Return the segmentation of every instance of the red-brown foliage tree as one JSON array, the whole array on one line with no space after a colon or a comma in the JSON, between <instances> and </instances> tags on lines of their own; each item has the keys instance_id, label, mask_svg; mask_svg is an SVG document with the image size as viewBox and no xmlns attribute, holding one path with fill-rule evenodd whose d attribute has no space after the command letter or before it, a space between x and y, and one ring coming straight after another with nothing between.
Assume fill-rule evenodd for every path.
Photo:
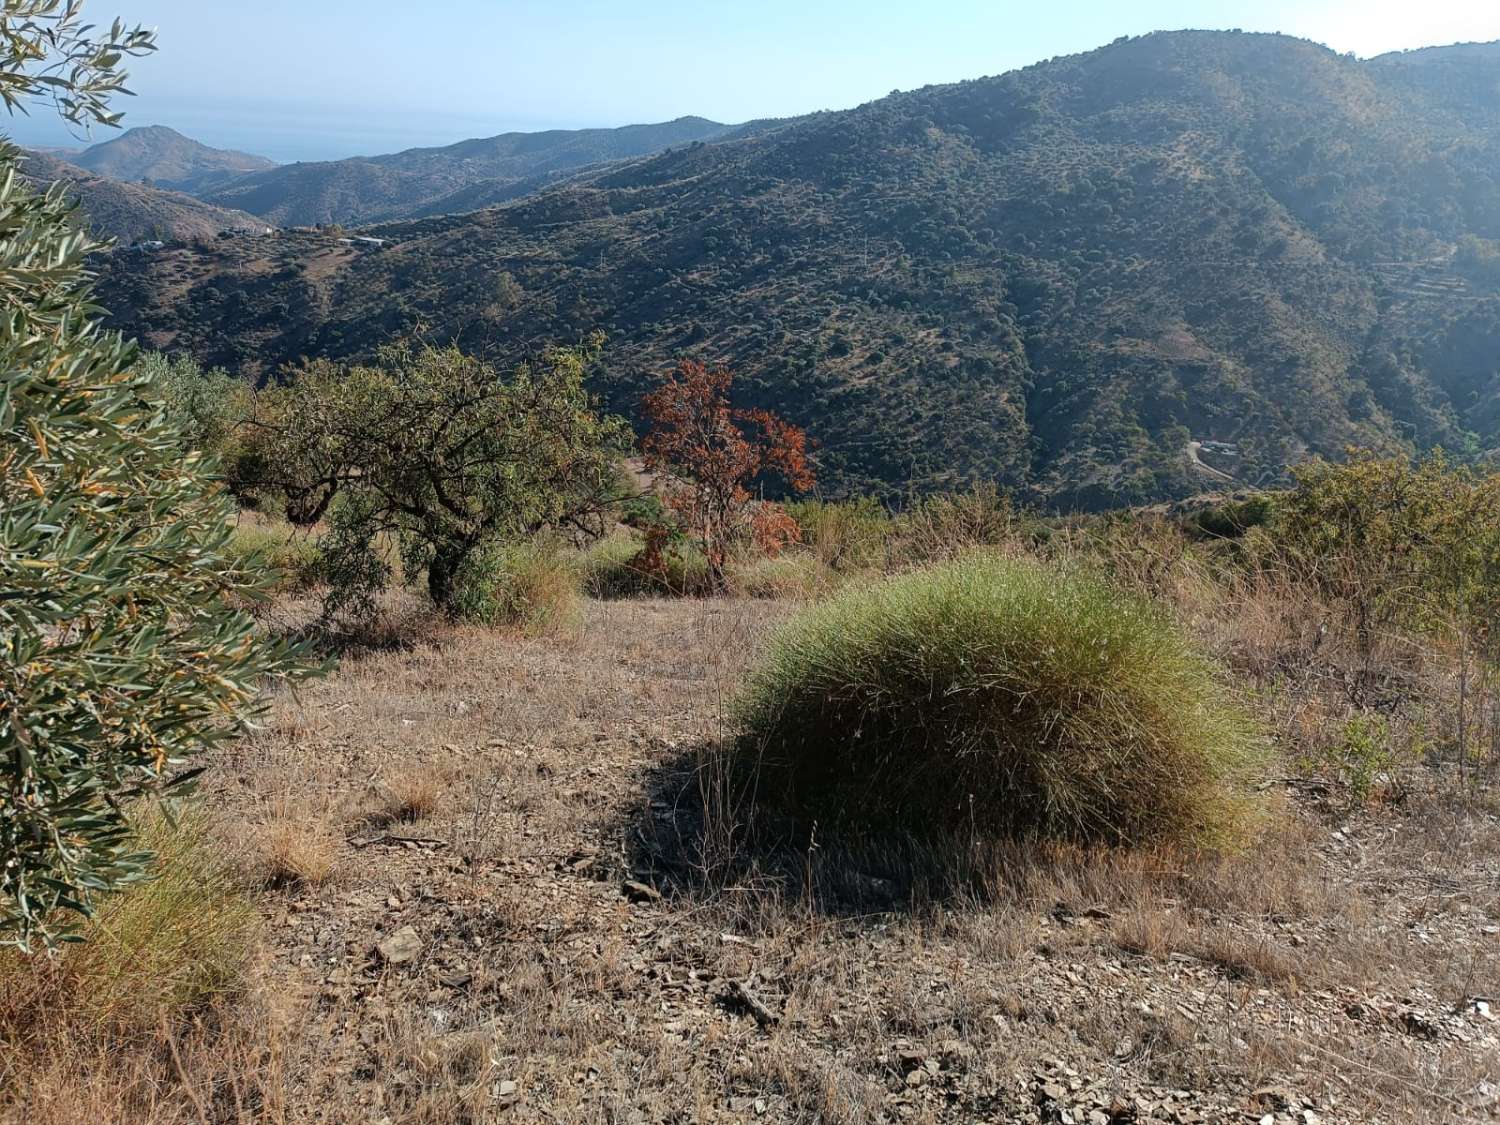
<instances>
[{"instance_id":1,"label":"red-brown foliage tree","mask_svg":"<svg viewBox=\"0 0 1500 1125\"><path fill-rule=\"evenodd\" d=\"M811 490L815 481L807 459L806 432L765 410L736 409L729 404L733 374L726 369L710 370L698 362L683 360L664 385L644 397L643 412L651 427L643 441L646 468L657 476L657 491L704 551L714 589L723 589L725 561L732 546L748 539L772 556L799 538L797 525L779 505L755 501L748 487L764 474L776 474L796 493Z\"/></svg>"}]
</instances>

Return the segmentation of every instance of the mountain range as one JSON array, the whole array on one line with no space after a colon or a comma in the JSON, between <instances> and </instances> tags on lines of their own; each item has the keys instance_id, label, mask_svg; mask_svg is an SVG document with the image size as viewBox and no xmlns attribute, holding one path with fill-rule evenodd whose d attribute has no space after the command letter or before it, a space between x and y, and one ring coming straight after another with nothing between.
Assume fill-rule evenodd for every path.
<instances>
[{"instance_id":1,"label":"mountain range","mask_svg":"<svg viewBox=\"0 0 1500 1125\"><path fill-rule=\"evenodd\" d=\"M93 174L127 182L144 182L149 186L193 194L199 194L243 175L275 169L275 163L263 157L206 146L168 127L154 125L128 129L117 136L65 157L68 162Z\"/></svg>"},{"instance_id":2,"label":"mountain range","mask_svg":"<svg viewBox=\"0 0 1500 1125\"><path fill-rule=\"evenodd\" d=\"M1288 36L1178 31L1144 36L995 77L895 94L852 110L739 130L697 122L706 135L647 156L587 148L571 176L494 208L382 224L385 251L365 252L302 238L221 241L143 263L110 262L100 292L121 328L260 378L306 355L360 356L390 338L418 333L503 359L602 327L611 337L598 387L612 406L627 411L679 355L732 364L745 402L774 408L811 431L827 491L899 494L991 478L1057 507L1098 507L1185 495L1205 484L1193 442L1214 441L1219 471L1247 484L1277 479L1299 458L1352 445L1480 451L1500 440L1500 68L1497 44L1463 45L1361 61ZM371 215L475 206L534 186L527 177L448 190L433 156L424 187L407 200L369 205ZM265 207L231 186L212 198ZM265 183L305 165L252 174ZM545 178L568 170L530 163ZM422 161L402 153L403 175Z\"/></svg>"},{"instance_id":3,"label":"mountain range","mask_svg":"<svg viewBox=\"0 0 1500 1125\"><path fill-rule=\"evenodd\" d=\"M249 214L212 205L184 193L159 189L95 174L49 153L38 151L24 151L20 174L39 191L60 180L69 184L69 194L78 200L87 224L100 236L116 239L127 246L145 240L191 240L212 238L225 231L264 229L264 222Z\"/></svg>"},{"instance_id":4,"label":"mountain range","mask_svg":"<svg viewBox=\"0 0 1500 1125\"><path fill-rule=\"evenodd\" d=\"M608 129L559 130L531 133L511 133L434 148L420 148L383 156L287 165L240 178L203 195L217 205L250 211L278 225L352 224L468 211L518 198L594 165L657 152L675 146L718 139L756 126L729 126L693 116L668 122Z\"/></svg>"}]
</instances>

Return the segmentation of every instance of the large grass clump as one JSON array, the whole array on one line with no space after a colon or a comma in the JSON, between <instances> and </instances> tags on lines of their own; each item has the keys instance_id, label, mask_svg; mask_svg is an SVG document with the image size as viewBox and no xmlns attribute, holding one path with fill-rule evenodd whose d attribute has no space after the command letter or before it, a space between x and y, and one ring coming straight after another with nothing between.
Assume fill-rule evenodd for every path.
<instances>
[{"instance_id":1,"label":"large grass clump","mask_svg":"<svg viewBox=\"0 0 1500 1125\"><path fill-rule=\"evenodd\" d=\"M737 704L742 731L737 761L759 797L810 820L853 827L1117 843L1164 841L1217 844L1240 835L1251 809L1243 784L1259 758L1259 741L1249 720L1229 697L1214 666L1196 654L1165 613L1084 573L977 555L842 594L798 616L780 631Z\"/></svg>"},{"instance_id":2,"label":"large grass clump","mask_svg":"<svg viewBox=\"0 0 1500 1125\"><path fill-rule=\"evenodd\" d=\"M577 569L555 543L539 540L477 551L462 570L452 602L455 618L473 623L514 628L528 636L550 636L572 629L582 621L582 608Z\"/></svg>"},{"instance_id":3,"label":"large grass clump","mask_svg":"<svg viewBox=\"0 0 1500 1125\"><path fill-rule=\"evenodd\" d=\"M238 987L249 964L255 938L256 910L237 885L231 865L212 841L203 811L189 806L171 821L161 811L149 811L133 821L133 842L153 856L148 878L100 900L96 915L84 925L78 943L65 945L55 958L0 948L0 1041L13 1044L18 1036L75 1021L78 1025L131 1033L151 1031L164 1016L175 1019ZM45 1009L48 1021L36 1018Z\"/></svg>"}]
</instances>

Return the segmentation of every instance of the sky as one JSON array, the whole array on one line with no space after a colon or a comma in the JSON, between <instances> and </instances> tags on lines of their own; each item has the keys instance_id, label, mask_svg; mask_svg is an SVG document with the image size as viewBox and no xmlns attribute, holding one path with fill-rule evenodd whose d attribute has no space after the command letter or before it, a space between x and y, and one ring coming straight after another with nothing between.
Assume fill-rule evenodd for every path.
<instances>
[{"instance_id":1,"label":"sky","mask_svg":"<svg viewBox=\"0 0 1500 1125\"><path fill-rule=\"evenodd\" d=\"M847 108L900 89L990 75L1154 30L1200 27L1286 32L1366 57L1392 50L1455 42L1500 39L1500 0L857 0L422 0L87 0L86 14L99 22L115 15L159 30L160 52L131 66L135 98L122 100L126 125L165 124L214 146L240 148L284 161L367 155L509 131L620 125L698 115L729 122ZM32 119L15 119L8 130L21 144L79 145L38 106Z\"/></svg>"}]
</instances>

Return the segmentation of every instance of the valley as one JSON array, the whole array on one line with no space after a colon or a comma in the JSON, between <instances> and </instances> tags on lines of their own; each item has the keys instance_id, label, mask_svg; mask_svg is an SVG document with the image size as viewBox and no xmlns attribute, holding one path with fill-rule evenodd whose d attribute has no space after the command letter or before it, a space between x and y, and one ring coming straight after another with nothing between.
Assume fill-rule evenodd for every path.
<instances>
[{"instance_id":1,"label":"valley","mask_svg":"<svg viewBox=\"0 0 1500 1125\"><path fill-rule=\"evenodd\" d=\"M245 244L192 246L144 268L105 269L102 293L120 328L260 380L304 356L354 357L415 331L499 358L603 328L611 342L597 385L611 406L629 413L654 377L684 354L733 364L753 401L796 418L817 440L828 488L893 497L992 479L1061 509L1093 509L1189 495L1199 483L1180 455L1188 435L1239 443L1250 479L1274 478L1305 455L1356 445L1407 450L1495 445L1494 347L1500 314L1500 276L1480 266L1500 240L1495 120L1463 100L1470 68L1486 66L1484 47L1360 63L1285 37L1181 32L1147 37L995 78L895 95L857 109L703 141L585 171L499 207L378 226L394 249L312 278L299 258ZM246 257L258 259L248 285L236 282Z\"/></svg>"}]
</instances>

